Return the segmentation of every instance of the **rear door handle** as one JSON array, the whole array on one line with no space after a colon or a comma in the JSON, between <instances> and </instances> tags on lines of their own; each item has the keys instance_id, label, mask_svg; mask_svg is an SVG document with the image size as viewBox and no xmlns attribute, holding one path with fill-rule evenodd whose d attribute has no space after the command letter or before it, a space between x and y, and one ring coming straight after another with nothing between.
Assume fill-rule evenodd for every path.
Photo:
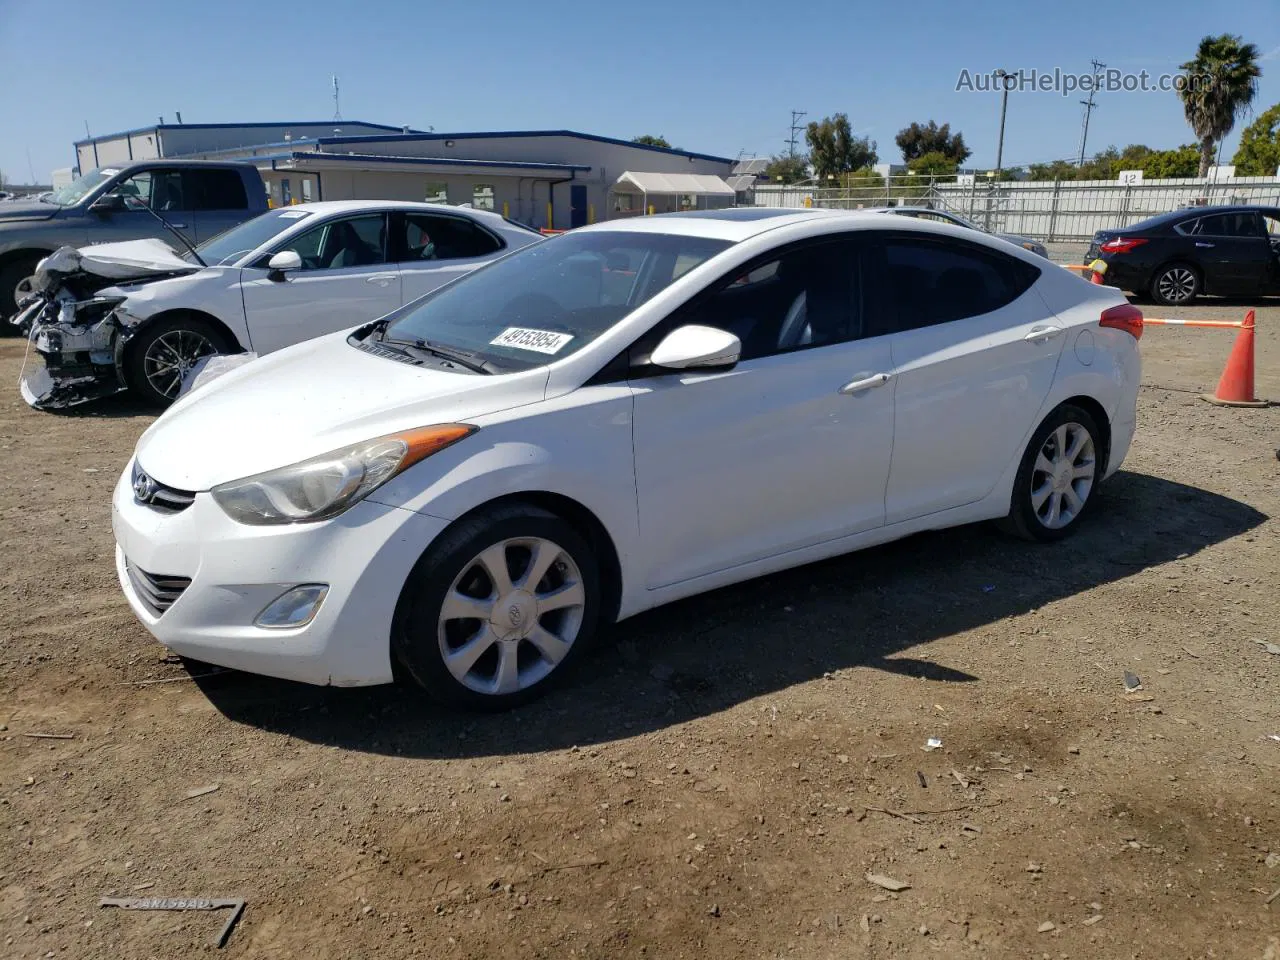
<instances>
[{"instance_id":1,"label":"rear door handle","mask_svg":"<svg viewBox=\"0 0 1280 960\"><path fill-rule=\"evenodd\" d=\"M1032 343L1044 343L1063 333L1063 328L1056 326L1046 326L1042 325L1033 327L1023 338L1026 341Z\"/></svg>"},{"instance_id":2,"label":"rear door handle","mask_svg":"<svg viewBox=\"0 0 1280 960\"><path fill-rule=\"evenodd\" d=\"M174 222L170 222L168 225L176 229L186 229L188 225L185 223Z\"/></svg>"},{"instance_id":3,"label":"rear door handle","mask_svg":"<svg viewBox=\"0 0 1280 960\"><path fill-rule=\"evenodd\" d=\"M881 386L889 382L891 375L887 373L879 373L869 377L858 379L850 382L841 387L838 392L843 395L850 395L862 392L869 389Z\"/></svg>"},{"instance_id":4,"label":"rear door handle","mask_svg":"<svg viewBox=\"0 0 1280 960\"><path fill-rule=\"evenodd\" d=\"M1194 245L1198 248L1212 248L1215 246L1213 243L1197 241Z\"/></svg>"},{"instance_id":5,"label":"rear door handle","mask_svg":"<svg viewBox=\"0 0 1280 960\"><path fill-rule=\"evenodd\" d=\"M366 283L377 283L380 285L385 286L396 278L396 274L375 274L366 278Z\"/></svg>"}]
</instances>

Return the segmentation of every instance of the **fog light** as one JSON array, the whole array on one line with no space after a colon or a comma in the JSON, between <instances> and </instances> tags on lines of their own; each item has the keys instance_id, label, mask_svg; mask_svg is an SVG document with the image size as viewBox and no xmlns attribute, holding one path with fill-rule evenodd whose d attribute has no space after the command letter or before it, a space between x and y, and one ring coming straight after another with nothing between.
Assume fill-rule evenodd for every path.
<instances>
[{"instance_id":1,"label":"fog light","mask_svg":"<svg viewBox=\"0 0 1280 960\"><path fill-rule=\"evenodd\" d=\"M303 584L290 589L267 605L256 618L254 622L256 626L267 628L294 628L304 626L314 618L327 594L328 584Z\"/></svg>"}]
</instances>

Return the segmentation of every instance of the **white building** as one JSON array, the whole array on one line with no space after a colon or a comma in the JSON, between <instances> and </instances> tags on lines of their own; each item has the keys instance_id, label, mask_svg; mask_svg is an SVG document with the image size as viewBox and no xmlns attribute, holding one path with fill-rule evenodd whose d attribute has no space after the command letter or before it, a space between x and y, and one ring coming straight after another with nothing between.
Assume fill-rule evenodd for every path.
<instances>
[{"instance_id":1,"label":"white building","mask_svg":"<svg viewBox=\"0 0 1280 960\"><path fill-rule=\"evenodd\" d=\"M324 199L399 199L471 205L491 209L535 227L561 229L610 218L733 205L736 191L726 181L735 163L730 159L565 130L474 133L435 133L361 122L320 122L229 124L162 124L76 142L78 166L83 170L136 160L165 158L249 160L261 171L272 202L277 205Z\"/></svg>"}]
</instances>

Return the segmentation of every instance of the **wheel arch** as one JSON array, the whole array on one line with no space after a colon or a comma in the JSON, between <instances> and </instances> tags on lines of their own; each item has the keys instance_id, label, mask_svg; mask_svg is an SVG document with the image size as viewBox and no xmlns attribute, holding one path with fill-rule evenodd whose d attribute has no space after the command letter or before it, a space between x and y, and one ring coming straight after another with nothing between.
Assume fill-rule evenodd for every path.
<instances>
[{"instance_id":1,"label":"wheel arch","mask_svg":"<svg viewBox=\"0 0 1280 960\"><path fill-rule=\"evenodd\" d=\"M590 543L600 565L601 582L604 589L601 607L602 623L613 624L617 619L622 597L622 576L620 559L614 540L596 514L582 503L566 495L543 490L527 490L500 496L478 505L453 522L463 522L477 511L500 504L527 503L560 516Z\"/></svg>"},{"instance_id":2,"label":"wheel arch","mask_svg":"<svg viewBox=\"0 0 1280 960\"><path fill-rule=\"evenodd\" d=\"M23 247L8 250L0 254L0 270L16 262L29 259L41 260L54 251L41 248L29 247Z\"/></svg>"},{"instance_id":3,"label":"wheel arch","mask_svg":"<svg viewBox=\"0 0 1280 960\"><path fill-rule=\"evenodd\" d=\"M187 308L166 309L148 317L130 332L130 342L126 343L124 349L126 355L133 349L133 343L137 338L137 334L157 323L184 317L196 319L211 325L224 335L229 343L243 353L247 349L227 324L214 315L202 310Z\"/></svg>"}]
</instances>

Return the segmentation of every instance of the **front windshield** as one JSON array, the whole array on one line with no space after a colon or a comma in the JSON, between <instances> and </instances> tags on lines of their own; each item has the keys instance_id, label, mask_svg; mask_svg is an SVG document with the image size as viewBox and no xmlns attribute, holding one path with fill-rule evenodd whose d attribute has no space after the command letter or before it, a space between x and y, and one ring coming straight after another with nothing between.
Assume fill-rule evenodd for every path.
<instances>
[{"instance_id":1,"label":"front windshield","mask_svg":"<svg viewBox=\"0 0 1280 960\"><path fill-rule=\"evenodd\" d=\"M201 259L210 266L232 263L266 243L281 233L312 215L309 211L292 208L285 208L270 211L221 233L199 245L196 249ZM191 262L197 262L189 251L184 258Z\"/></svg>"},{"instance_id":2,"label":"front windshield","mask_svg":"<svg viewBox=\"0 0 1280 960\"><path fill-rule=\"evenodd\" d=\"M407 307L386 329L383 339L405 343L423 343L465 351L503 371L530 369L576 352L688 271L731 246L726 240L629 231L589 231L565 234L530 246L468 275Z\"/></svg>"},{"instance_id":3,"label":"front windshield","mask_svg":"<svg viewBox=\"0 0 1280 960\"><path fill-rule=\"evenodd\" d=\"M71 183L52 192L47 198L48 202L63 206L75 204L95 188L119 172L119 169L106 168L102 169L96 168L84 174Z\"/></svg>"}]
</instances>

